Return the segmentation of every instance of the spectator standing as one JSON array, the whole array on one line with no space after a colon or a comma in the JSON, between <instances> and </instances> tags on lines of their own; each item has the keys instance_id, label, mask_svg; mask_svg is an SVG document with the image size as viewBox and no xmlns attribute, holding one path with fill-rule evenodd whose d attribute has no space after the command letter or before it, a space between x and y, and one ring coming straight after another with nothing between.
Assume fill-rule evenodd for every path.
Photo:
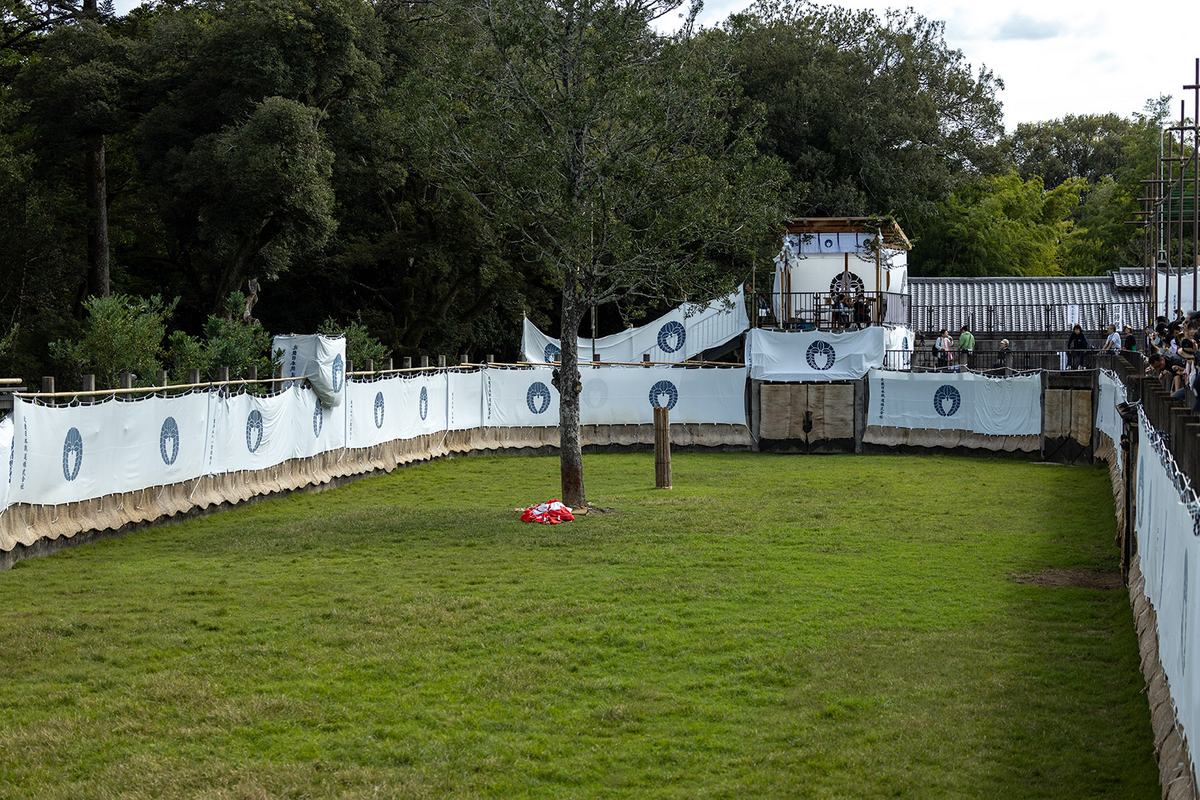
<instances>
[{"instance_id":1,"label":"spectator standing","mask_svg":"<svg viewBox=\"0 0 1200 800\"><path fill-rule=\"evenodd\" d=\"M1080 325L1076 324L1073 329L1067 340L1068 358L1068 369L1080 369L1084 368L1084 357L1090 346L1084 334Z\"/></svg>"},{"instance_id":2,"label":"spectator standing","mask_svg":"<svg viewBox=\"0 0 1200 800\"><path fill-rule=\"evenodd\" d=\"M1130 351L1137 351L1136 338L1133 333L1130 325L1123 325L1123 349Z\"/></svg>"},{"instance_id":3,"label":"spectator standing","mask_svg":"<svg viewBox=\"0 0 1200 800\"><path fill-rule=\"evenodd\" d=\"M1102 349L1107 350L1121 350L1121 336L1117 333L1115 324L1109 324L1107 327L1107 336Z\"/></svg>"},{"instance_id":4,"label":"spectator standing","mask_svg":"<svg viewBox=\"0 0 1200 800\"><path fill-rule=\"evenodd\" d=\"M968 326L964 324L961 329L959 340L959 357L961 366L965 368L969 368L969 359L975 348L975 339L973 335L969 330Z\"/></svg>"},{"instance_id":5,"label":"spectator standing","mask_svg":"<svg viewBox=\"0 0 1200 800\"><path fill-rule=\"evenodd\" d=\"M942 369L949 366L950 356L950 340L947 329L942 329L934 344L934 348L936 356L936 362L937 368Z\"/></svg>"},{"instance_id":6,"label":"spectator standing","mask_svg":"<svg viewBox=\"0 0 1200 800\"><path fill-rule=\"evenodd\" d=\"M1001 339L993 366L996 368L1007 368L1011 352L1009 340Z\"/></svg>"}]
</instances>

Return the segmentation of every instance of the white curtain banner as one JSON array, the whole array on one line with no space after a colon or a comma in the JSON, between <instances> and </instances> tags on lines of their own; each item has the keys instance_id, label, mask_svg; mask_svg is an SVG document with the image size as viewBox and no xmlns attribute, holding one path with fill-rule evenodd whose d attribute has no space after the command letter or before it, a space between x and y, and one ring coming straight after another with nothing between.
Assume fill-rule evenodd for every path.
<instances>
[{"instance_id":1,"label":"white curtain banner","mask_svg":"<svg viewBox=\"0 0 1200 800\"><path fill-rule=\"evenodd\" d=\"M487 404L492 427L553 427L559 424L558 392L552 384L552 369L547 366L527 369L487 369L483 371Z\"/></svg>"},{"instance_id":2,"label":"white curtain banner","mask_svg":"<svg viewBox=\"0 0 1200 800\"><path fill-rule=\"evenodd\" d=\"M466 430L485 426L483 405L484 399L484 375L488 370L471 372L462 372L452 371L447 373L448 410L447 423L447 430Z\"/></svg>"},{"instance_id":3,"label":"white curtain banner","mask_svg":"<svg viewBox=\"0 0 1200 800\"><path fill-rule=\"evenodd\" d=\"M346 340L344 336L332 337L321 335L288 334L274 337L272 352L281 360L284 378L306 377L323 404L329 407L337 407L342 403L345 378Z\"/></svg>"},{"instance_id":4,"label":"white curtain banner","mask_svg":"<svg viewBox=\"0 0 1200 800\"><path fill-rule=\"evenodd\" d=\"M654 407L667 407L671 423L713 423L746 424L745 401L746 368L594 367L582 369L581 423L586 424L634 424L653 423Z\"/></svg>"},{"instance_id":5,"label":"white curtain banner","mask_svg":"<svg viewBox=\"0 0 1200 800\"><path fill-rule=\"evenodd\" d=\"M1159 657L1169 682L1178 720L1187 736L1200 728L1200 649L1197 643L1200 625L1196 599L1200 567L1199 510L1189 489L1176 478L1174 461L1161 442L1160 434L1150 426L1143 412L1140 416L1136 495L1136 531L1145 595L1155 608L1158 628ZM1192 768L1196 770L1196 755L1192 753Z\"/></svg>"},{"instance_id":6,"label":"white curtain banner","mask_svg":"<svg viewBox=\"0 0 1200 800\"><path fill-rule=\"evenodd\" d=\"M153 397L132 401L111 399L96 404L67 407L47 407L22 398L14 398L15 455L8 501L52 505L85 500L115 493L174 483L199 477L205 469L210 399L205 392L169 398Z\"/></svg>"},{"instance_id":7,"label":"white curtain banner","mask_svg":"<svg viewBox=\"0 0 1200 800\"><path fill-rule=\"evenodd\" d=\"M268 398L247 394L196 393L175 397L150 397L133 401L111 400L87 406L51 407L18 398L14 417L0 421L0 459L8 460L11 479L0 482L0 510L15 502L54 505L185 481L209 474L268 469L289 460L347 448L363 448L422 435L483 427L558 426L558 392L552 386L552 367L444 371L344 383L345 404L337 409L326 406L312 389L296 384ZM744 393L747 372L744 368L656 367L602 367L585 365L582 370L581 423L586 424L651 424L655 405L671 408L671 422L745 424Z\"/></svg>"},{"instance_id":8,"label":"white curtain banner","mask_svg":"<svg viewBox=\"0 0 1200 800\"><path fill-rule=\"evenodd\" d=\"M705 305L684 304L649 324L595 340L594 351L599 360L605 362L640 362L643 355L650 355L650 361L678 363L693 357L708 349L724 344L747 330L748 326L743 290L739 288L737 292L724 299L716 300ZM561 350L561 341L544 334L526 318L524 322L522 349L524 359L534 363L550 363ZM580 361L592 361L593 339L580 337L578 341Z\"/></svg>"},{"instance_id":9,"label":"white curtain banner","mask_svg":"<svg viewBox=\"0 0 1200 800\"><path fill-rule=\"evenodd\" d=\"M780 331L753 329L747 334L746 357L752 379L768 381L809 382L824 382L859 379L870 369L883 366L888 334L884 327L874 326L859 331L840 333L813 331Z\"/></svg>"},{"instance_id":10,"label":"white curtain banner","mask_svg":"<svg viewBox=\"0 0 1200 800\"><path fill-rule=\"evenodd\" d=\"M14 467L14 458L15 452L13 447L14 429L12 417L7 416L0 420L0 469L5 470L0 476L0 512L8 506L8 495Z\"/></svg>"},{"instance_id":11,"label":"white curtain banner","mask_svg":"<svg viewBox=\"0 0 1200 800\"><path fill-rule=\"evenodd\" d=\"M867 424L901 428L959 430L991 435L1012 436L1040 434L1042 429L1041 380L1039 375L994 378L970 372L954 373L917 373L874 370L870 371Z\"/></svg>"},{"instance_id":12,"label":"white curtain banner","mask_svg":"<svg viewBox=\"0 0 1200 800\"><path fill-rule=\"evenodd\" d=\"M1114 374L1106 370L1101 370L1098 377L1099 390L1096 409L1096 428L1107 435L1113 442L1115 456L1120 467L1124 469L1122 452L1120 444L1123 431L1123 423L1115 406L1128 400L1125 387Z\"/></svg>"},{"instance_id":13,"label":"white curtain banner","mask_svg":"<svg viewBox=\"0 0 1200 800\"><path fill-rule=\"evenodd\" d=\"M215 392L210 394L210 440L208 472L212 474L264 469L278 465L290 459L312 455L324 449L322 439L325 416L321 415L321 426L317 426L314 394L295 384L278 394L266 397L243 394L225 397Z\"/></svg>"}]
</instances>

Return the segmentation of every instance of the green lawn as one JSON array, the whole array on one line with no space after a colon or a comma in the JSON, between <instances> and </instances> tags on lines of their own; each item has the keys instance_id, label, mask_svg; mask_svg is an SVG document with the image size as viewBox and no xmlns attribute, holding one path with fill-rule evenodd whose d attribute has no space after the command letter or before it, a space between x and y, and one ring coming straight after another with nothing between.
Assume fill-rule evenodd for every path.
<instances>
[{"instance_id":1,"label":"green lawn","mask_svg":"<svg viewBox=\"0 0 1200 800\"><path fill-rule=\"evenodd\" d=\"M919 797L1159 797L1149 718L1126 591L1043 587L1012 579L1048 568L1117 570L1112 501L1106 470L951 457L808 457L739 454L675 454L673 491L655 491L652 454L597 454L585 458L590 501L613 510L558 527L519 523L514 508L557 496L555 458L479 457L424 464L323 494L297 495L27 561L0 575L0 796L9 797Z\"/></svg>"}]
</instances>

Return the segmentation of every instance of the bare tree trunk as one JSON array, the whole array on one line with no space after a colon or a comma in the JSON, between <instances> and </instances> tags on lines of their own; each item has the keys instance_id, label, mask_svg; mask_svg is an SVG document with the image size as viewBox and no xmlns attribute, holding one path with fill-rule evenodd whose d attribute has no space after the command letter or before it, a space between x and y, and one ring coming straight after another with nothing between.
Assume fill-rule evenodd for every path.
<instances>
[{"instance_id":1,"label":"bare tree trunk","mask_svg":"<svg viewBox=\"0 0 1200 800\"><path fill-rule=\"evenodd\" d=\"M85 164L86 180L86 202L89 213L89 228L87 238L89 269L88 289L91 296L105 297L110 294L110 267L109 240L107 220L107 196L105 156L106 148L105 136L101 134L90 138L87 143Z\"/></svg>"},{"instance_id":2,"label":"bare tree trunk","mask_svg":"<svg viewBox=\"0 0 1200 800\"><path fill-rule=\"evenodd\" d=\"M90 296L106 297L110 295L110 268L107 218L106 151L106 142L104 134L98 134L88 139L85 159L86 205L89 212L89 226L87 238L89 271L88 288ZM82 10L84 17L95 18L98 14L97 0L83 0Z\"/></svg>"},{"instance_id":3,"label":"bare tree trunk","mask_svg":"<svg viewBox=\"0 0 1200 800\"><path fill-rule=\"evenodd\" d=\"M560 467L562 503L574 509L584 507L586 503L580 434L580 395L577 376L579 368L578 353L578 332L585 307L577 296L573 280L566 279L562 291L561 358L556 385L559 393Z\"/></svg>"}]
</instances>

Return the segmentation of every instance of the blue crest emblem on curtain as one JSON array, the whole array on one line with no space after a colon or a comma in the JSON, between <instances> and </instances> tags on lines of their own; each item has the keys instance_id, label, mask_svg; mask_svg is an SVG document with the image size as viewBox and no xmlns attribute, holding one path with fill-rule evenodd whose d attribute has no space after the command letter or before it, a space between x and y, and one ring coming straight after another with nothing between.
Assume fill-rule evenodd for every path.
<instances>
[{"instance_id":1,"label":"blue crest emblem on curtain","mask_svg":"<svg viewBox=\"0 0 1200 800\"><path fill-rule=\"evenodd\" d=\"M423 421L427 419L429 404L427 388L423 386L420 392L418 409L420 418Z\"/></svg>"},{"instance_id":2,"label":"blue crest emblem on curtain","mask_svg":"<svg viewBox=\"0 0 1200 800\"><path fill-rule=\"evenodd\" d=\"M262 416L260 411L256 409L250 412L248 416L246 428L246 442L249 452L253 453L258 449L262 442L264 434L264 426Z\"/></svg>"},{"instance_id":3,"label":"blue crest emblem on curtain","mask_svg":"<svg viewBox=\"0 0 1200 800\"><path fill-rule=\"evenodd\" d=\"M822 340L817 340L808 347L806 353L806 361L810 368L817 371L825 371L831 369L836 359L836 352L832 345Z\"/></svg>"},{"instance_id":4,"label":"blue crest emblem on curtain","mask_svg":"<svg viewBox=\"0 0 1200 800\"><path fill-rule=\"evenodd\" d=\"M541 414L548 410L551 404L552 398L549 388L543 383L539 381L532 384L527 391L527 405L530 411L535 414Z\"/></svg>"},{"instance_id":5,"label":"blue crest emblem on curtain","mask_svg":"<svg viewBox=\"0 0 1200 800\"><path fill-rule=\"evenodd\" d=\"M649 392L649 402L652 407L664 407L669 410L674 408L679 398L679 393L677 387L670 381L666 380L662 380L655 383L651 388Z\"/></svg>"},{"instance_id":6,"label":"blue crest emblem on curtain","mask_svg":"<svg viewBox=\"0 0 1200 800\"><path fill-rule=\"evenodd\" d=\"M667 353L675 353L683 348L686 340L686 330L682 324L677 321L670 321L663 325L658 334L657 339L657 343L660 349Z\"/></svg>"},{"instance_id":7,"label":"blue crest emblem on curtain","mask_svg":"<svg viewBox=\"0 0 1200 800\"><path fill-rule=\"evenodd\" d=\"M933 400L934 409L940 416L947 417L952 417L959 410L961 403L961 395L957 388L949 385L942 385L935 392Z\"/></svg>"},{"instance_id":8,"label":"blue crest emblem on curtain","mask_svg":"<svg viewBox=\"0 0 1200 800\"><path fill-rule=\"evenodd\" d=\"M174 464L178 455L180 443L180 435L176 420L172 417L168 416L163 423L160 432L160 454L165 464L169 466Z\"/></svg>"},{"instance_id":9,"label":"blue crest emblem on curtain","mask_svg":"<svg viewBox=\"0 0 1200 800\"><path fill-rule=\"evenodd\" d=\"M323 427L323 411L321 403L318 401L315 407L312 424L313 425L314 437L319 437Z\"/></svg>"},{"instance_id":10,"label":"blue crest emblem on curtain","mask_svg":"<svg viewBox=\"0 0 1200 800\"><path fill-rule=\"evenodd\" d=\"M377 392L374 401L373 411L374 423L377 429L382 427L384 421L385 411L385 401L382 392Z\"/></svg>"},{"instance_id":11,"label":"blue crest emblem on curtain","mask_svg":"<svg viewBox=\"0 0 1200 800\"><path fill-rule=\"evenodd\" d=\"M337 354L332 367L332 382L334 394L341 391L344 383L345 370L345 366L343 358L341 354Z\"/></svg>"},{"instance_id":12,"label":"blue crest emblem on curtain","mask_svg":"<svg viewBox=\"0 0 1200 800\"><path fill-rule=\"evenodd\" d=\"M555 357L561 355L561 350L559 346L549 342L544 349L544 360L547 364L553 362Z\"/></svg>"},{"instance_id":13,"label":"blue crest emblem on curtain","mask_svg":"<svg viewBox=\"0 0 1200 800\"><path fill-rule=\"evenodd\" d=\"M83 443L81 435L77 428L71 427L65 437L63 453L63 473L66 481L73 481L78 475L81 467L83 456Z\"/></svg>"}]
</instances>

